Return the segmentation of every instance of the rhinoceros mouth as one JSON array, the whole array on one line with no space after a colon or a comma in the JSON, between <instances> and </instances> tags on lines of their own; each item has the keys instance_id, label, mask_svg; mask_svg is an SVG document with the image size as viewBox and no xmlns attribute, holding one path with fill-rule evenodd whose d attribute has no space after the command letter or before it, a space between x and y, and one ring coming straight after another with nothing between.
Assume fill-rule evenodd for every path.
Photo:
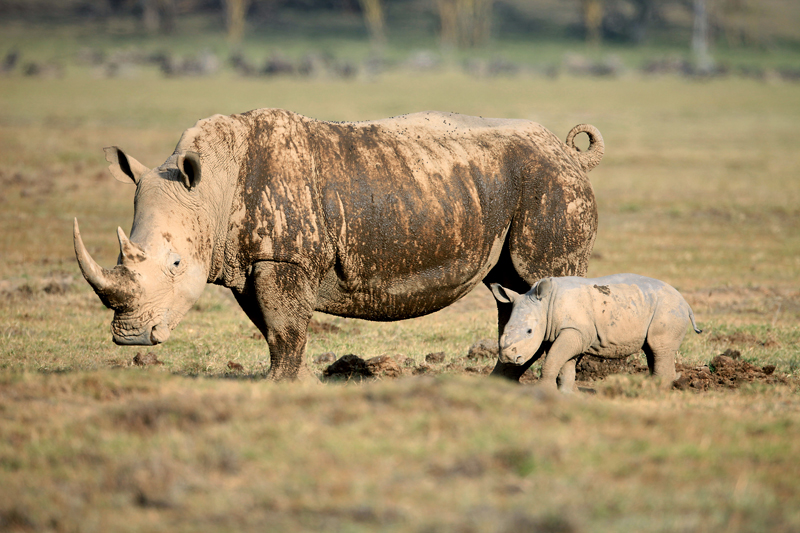
<instances>
[{"instance_id":1,"label":"rhinoceros mouth","mask_svg":"<svg viewBox=\"0 0 800 533\"><path fill-rule=\"evenodd\" d=\"M151 329L148 329L137 335L120 335L112 332L112 337L115 344L120 345L146 345L148 346L156 344L152 338Z\"/></svg>"},{"instance_id":2,"label":"rhinoceros mouth","mask_svg":"<svg viewBox=\"0 0 800 533\"><path fill-rule=\"evenodd\" d=\"M150 325L147 321L139 320L138 323L145 323L146 325L142 327L131 327L127 320L116 318L112 323L111 328L113 341L118 345L156 345L164 342L170 337L171 328L165 323L155 323L155 325Z\"/></svg>"}]
</instances>

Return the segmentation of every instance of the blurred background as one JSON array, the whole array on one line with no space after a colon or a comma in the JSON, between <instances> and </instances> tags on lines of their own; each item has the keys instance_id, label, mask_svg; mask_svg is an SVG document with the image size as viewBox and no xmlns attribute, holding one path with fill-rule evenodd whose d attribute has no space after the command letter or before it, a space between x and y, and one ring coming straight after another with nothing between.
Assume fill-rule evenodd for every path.
<instances>
[{"instance_id":1,"label":"blurred background","mask_svg":"<svg viewBox=\"0 0 800 533\"><path fill-rule=\"evenodd\" d=\"M208 76L231 73L241 76L359 77L400 69L428 71L458 69L479 77L531 74L554 77L563 74L612 77L634 72L653 74L670 72L686 76L741 76L767 79L800 80L800 3L795 0L0 0L2 73L46 77L68 76L74 69L90 69L95 77L132 77L144 70L155 70L166 76Z\"/></svg>"}]
</instances>

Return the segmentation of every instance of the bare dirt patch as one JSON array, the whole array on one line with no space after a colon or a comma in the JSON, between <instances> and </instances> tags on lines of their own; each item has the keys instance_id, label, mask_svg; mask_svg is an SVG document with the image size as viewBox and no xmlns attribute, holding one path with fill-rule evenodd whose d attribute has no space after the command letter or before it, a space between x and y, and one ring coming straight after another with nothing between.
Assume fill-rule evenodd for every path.
<instances>
[{"instance_id":1,"label":"bare dirt patch","mask_svg":"<svg viewBox=\"0 0 800 533\"><path fill-rule=\"evenodd\" d=\"M405 376L427 374L460 373L490 375L497 355L490 342L481 341L472 346L468 353L445 364L445 358L443 353L427 354L419 364L413 359L399 354L378 356L366 359L354 354L345 355L338 359L331 353L323 354L314 360L318 364L332 363L323 370L324 379L336 381L359 381L384 378L393 379ZM775 373L775 365L757 366L741 359L740 352L730 349L713 358L708 364L695 366L676 363L676 369L680 378L673 383L673 389L699 392L717 390L736 389L745 384L758 383L769 385L789 383L789 377ZM636 358L607 359L591 356L583 356L576 366L576 380L581 387L591 389L592 385L612 375L623 374L649 374L649 369ZM538 370L531 368L520 379L520 384L529 385L538 382Z\"/></svg>"},{"instance_id":2,"label":"bare dirt patch","mask_svg":"<svg viewBox=\"0 0 800 533\"><path fill-rule=\"evenodd\" d=\"M749 383L760 383L770 385L788 383L788 377L775 373L775 365L768 365L759 367L741 359L738 351L728 350L724 354L718 355L707 365L689 367L681 364L677 365L677 369L681 376L673 385L674 389L700 391L734 389Z\"/></svg>"}]
</instances>

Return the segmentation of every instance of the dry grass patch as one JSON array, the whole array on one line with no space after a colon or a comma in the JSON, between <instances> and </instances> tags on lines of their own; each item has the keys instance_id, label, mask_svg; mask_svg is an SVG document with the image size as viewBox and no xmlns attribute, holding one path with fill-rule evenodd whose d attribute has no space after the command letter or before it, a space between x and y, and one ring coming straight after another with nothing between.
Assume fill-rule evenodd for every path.
<instances>
[{"instance_id":1,"label":"dry grass patch","mask_svg":"<svg viewBox=\"0 0 800 533\"><path fill-rule=\"evenodd\" d=\"M107 529L145 530L152 527L256 530L270 522L286 530L317 528L402 531L426 529L508 531L516 524L557 524L569 531L622 531L634 525L651 529L722 529L741 520L746 529L790 529L800 524L800 516L789 503L800 496L792 475L798 444L799 395L784 386L756 392L760 402L752 403L753 394L698 396L656 391L650 381L630 377L608 382L597 398L541 395L530 388L482 378L420 377L361 385L298 388L259 382L176 378L160 373L125 370L55 376L29 375L6 382L0 394L3 492L1 512L6 522L21 520L37 529L67 530L100 522ZM658 493L642 489L658 484Z\"/></svg>"}]
</instances>

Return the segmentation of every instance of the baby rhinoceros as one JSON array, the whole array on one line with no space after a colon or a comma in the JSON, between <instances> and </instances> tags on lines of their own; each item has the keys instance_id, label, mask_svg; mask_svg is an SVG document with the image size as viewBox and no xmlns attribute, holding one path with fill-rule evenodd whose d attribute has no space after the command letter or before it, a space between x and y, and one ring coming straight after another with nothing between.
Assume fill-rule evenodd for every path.
<instances>
[{"instance_id":1,"label":"baby rhinoceros","mask_svg":"<svg viewBox=\"0 0 800 533\"><path fill-rule=\"evenodd\" d=\"M530 365L546 353L540 383L544 386L557 387L566 393L574 388L576 359L585 354L607 358L623 358L644 350L649 369L666 387L676 379L675 357L690 322L697 333L702 332L697 327L690 306L675 288L659 280L633 274L617 274L598 278L566 277L544 278L534 285L528 293L520 295L497 284L491 284L492 293L499 302L513 305L511 316L500 338L500 361L507 364Z\"/></svg>"}]
</instances>

